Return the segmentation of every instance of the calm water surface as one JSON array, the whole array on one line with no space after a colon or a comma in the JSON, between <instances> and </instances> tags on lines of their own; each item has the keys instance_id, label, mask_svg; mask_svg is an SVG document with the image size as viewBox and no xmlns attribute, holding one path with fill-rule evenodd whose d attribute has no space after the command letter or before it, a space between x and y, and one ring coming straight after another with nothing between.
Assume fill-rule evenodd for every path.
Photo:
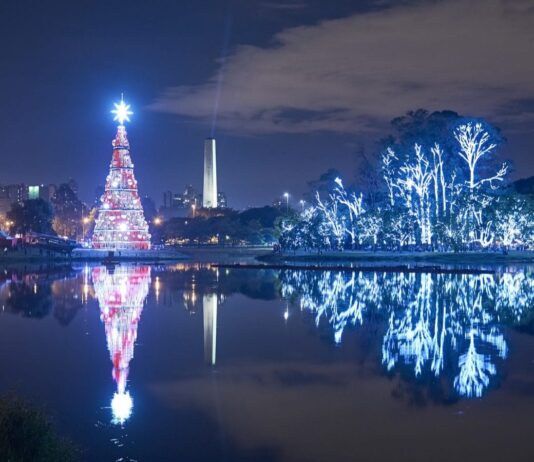
<instances>
[{"instance_id":1,"label":"calm water surface","mask_svg":"<svg viewBox=\"0 0 534 462\"><path fill-rule=\"evenodd\" d=\"M43 270L7 270L0 275L0 393L13 390L49 411L62 431L83 448L89 461L387 461L534 460L532 425L534 417L534 276L528 268L507 268L492 274L458 274L218 269L205 265L179 265L167 266L91 266Z\"/></svg>"}]
</instances>

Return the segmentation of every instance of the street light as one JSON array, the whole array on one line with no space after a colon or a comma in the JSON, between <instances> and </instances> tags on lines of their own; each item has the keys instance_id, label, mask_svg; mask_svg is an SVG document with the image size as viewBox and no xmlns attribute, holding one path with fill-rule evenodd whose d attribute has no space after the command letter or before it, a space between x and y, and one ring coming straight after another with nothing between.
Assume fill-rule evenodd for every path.
<instances>
[{"instance_id":1,"label":"street light","mask_svg":"<svg viewBox=\"0 0 534 462\"><path fill-rule=\"evenodd\" d=\"M289 193L285 192L284 195L284 196L286 200L286 210L288 213L289 209Z\"/></svg>"},{"instance_id":2,"label":"street light","mask_svg":"<svg viewBox=\"0 0 534 462\"><path fill-rule=\"evenodd\" d=\"M86 231L85 226L89 223L90 219L87 217L83 217L82 220L82 241L85 241L85 237Z\"/></svg>"},{"instance_id":3,"label":"street light","mask_svg":"<svg viewBox=\"0 0 534 462\"><path fill-rule=\"evenodd\" d=\"M162 219L159 217L155 217L153 221L156 226L158 226L162 223Z\"/></svg>"},{"instance_id":4,"label":"street light","mask_svg":"<svg viewBox=\"0 0 534 462\"><path fill-rule=\"evenodd\" d=\"M192 217L195 218L195 216L196 204L193 203L191 207L192 209Z\"/></svg>"}]
</instances>

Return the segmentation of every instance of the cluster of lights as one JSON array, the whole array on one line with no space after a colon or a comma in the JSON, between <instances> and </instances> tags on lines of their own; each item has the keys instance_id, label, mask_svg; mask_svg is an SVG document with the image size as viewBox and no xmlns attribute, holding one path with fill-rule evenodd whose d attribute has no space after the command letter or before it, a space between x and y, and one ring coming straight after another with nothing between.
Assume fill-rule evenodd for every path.
<instances>
[{"instance_id":1,"label":"cluster of lights","mask_svg":"<svg viewBox=\"0 0 534 462\"><path fill-rule=\"evenodd\" d=\"M346 327L363 325L366 316L375 316L380 312L388 320L387 329L382 342L382 363L388 371L407 366L412 368L414 376L419 377L426 371L438 377L446 372L445 365L456 364L455 376L452 385L459 395L469 397L480 397L496 373L495 358L507 358L508 347L499 320L505 318L516 321L527 315L534 302L534 279L522 272L487 275L468 274L464 275L423 273L379 273L286 271L281 274L283 296L288 299L297 296L300 302L300 308L314 313L317 326L323 319L332 325L334 342L340 343ZM289 309L285 308L284 319L289 318Z\"/></svg>"},{"instance_id":2,"label":"cluster of lights","mask_svg":"<svg viewBox=\"0 0 534 462\"><path fill-rule=\"evenodd\" d=\"M101 319L105 326L107 344L111 360L113 364L113 377L116 383L117 390L114 394L111 405L113 417L113 423L122 424L130 417L133 409L133 401L131 395L126 389L130 363L134 355L134 346L137 336L137 330L144 303L148 294L151 281L151 270L149 266L122 267L122 266L110 271L105 267L94 267L91 272L94 290L100 306L101 314Z\"/></svg>"},{"instance_id":3,"label":"cluster of lights","mask_svg":"<svg viewBox=\"0 0 534 462\"><path fill-rule=\"evenodd\" d=\"M424 139L424 143L386 149L381 156L380 172L386 194L385 199L377 205L365 206L362 196L346 189L340 178L336 178L327 197L316 194L315 203L307 208L301 201L301 217L296 224L293 218L282 225L283 231L280 241L282 247L287 249L310 248L332 249L382 247L388 250L405 248L430 249L439 246L441 250L474 249L487 249L534 248L534 219L527 200L521 197L495 194L494 190L502 184L508 171L506 163L492 171L491 164L484 166L485 161L496 149L496 144L491 141L491 127L484 123L467 120L449 134L456 142L454 149L447 150L436 141ZM289 193L283 194L289 209Z\"/></svg>"},{"instance_id":4,"label":"cluster of lights","mask_svg":"<svg viewBox=\"0 0 534 462\"><path fill-rule=\"evenodd\" d=\"M13 227L15 223L14 222L10 220L7 220L3 222L4 229L8 230Z\"/></svg>"},{"instance_id":5,"label":"cluster of lights","mask_svg":"<svg viewBox=\"0 0 534 462\"><path fill-rule=\"evenodd\" d=\"M119 123L116 136L113 142L113 151L109 174L106 181L105 191L101 199L101 205L95 223L95 227L93 235L93 247L98 249L135 250L148 250L150 246L150 236L147 222L146 222L137 188L137 182L134 176L126 130L123 123L129 121L129 117L132 113L122 99L115 107L114 114Z\"/></svg>"}]
</instances>

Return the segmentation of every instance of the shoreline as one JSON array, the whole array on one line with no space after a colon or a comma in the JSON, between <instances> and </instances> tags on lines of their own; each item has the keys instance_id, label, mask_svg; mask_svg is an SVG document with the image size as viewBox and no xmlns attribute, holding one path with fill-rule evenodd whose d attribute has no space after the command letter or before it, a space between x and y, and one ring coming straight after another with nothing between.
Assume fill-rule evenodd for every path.
<instances>
[{"instance_id":1,"label":"shoreline","mask_svg":"<svg viewBox=\"0 0 534 462\"><path fill-rule=\"evenodd\" d=\"M296 271L300 270L311 271L333 271L356 272L411 273L459 274L495 274L496 270L492 269L458 268L449 268L438 266L431 266L427 265L421 266L395 265L366 266L328 265L323 265L319 264L313 265L283 264L245 264L237 263L233 264L217 263L211 266L223 269L244 269L281 270L279 271L287 270Z\"/></svg>"},{"instance_id":2,"label":"shoreline","mask_svg":"<svg viewBox=\"0 0 534 462\"><path fill-rule=\"evenodd\" d=\"M353 251L325 252L321 254L300 252L292 253L275 253L268 247L184 247L171 250L143 251L126 251L116 252L110 256L107 251L96 251L88 249L78 249L70 255L62 254L17 253L9 255L0 255L0 266L19 263L42 264L49 265L87 262L98 263L110 263L131 262L153 264L169 262L211 263L219 266L232 265L236 267L289 269L293 268L312 269L316 268L356 270L360 268L379 271L385 268L426 268L457 269L476 269L512 265L534 265L534 251L512 251L507 254L492 252L423 252Z\"/></svg>"},{"instance_id":3,"label":"shoreline","mask_svg":"<svg viewBox=\"0 0 534 462\"><path fill-rule=\"evenodd\" d=\"M419 264L442 265L497 265L520 264L534 264L534 251L511 251L506 254L495 252L481 252L477 251L463 252L397 252L379 251L375 252L369 251L339 251L337 252L325 252L321 254L313 253L286 253L278 254L272 253L268 255L258 257L258 261L269 264L307 263L312 264L323 264L327 263L350 264L358 263L375 264L389 266L394 265Z\"/></svg>"}]
</instances>

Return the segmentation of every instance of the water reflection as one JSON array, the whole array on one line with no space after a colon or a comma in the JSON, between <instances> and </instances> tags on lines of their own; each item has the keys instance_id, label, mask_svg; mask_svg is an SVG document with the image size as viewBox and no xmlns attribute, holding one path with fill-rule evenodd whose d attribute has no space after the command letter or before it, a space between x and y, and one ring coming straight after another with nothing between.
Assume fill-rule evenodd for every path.
<instances>
[{"instance_id":1,"label":"water reflection","mask_svg":"<svg viewBox=\"0 0 534 462\"><path fill-rule=\"evenodd\" d=\"M283 271L281 275L283 297L298 299L302 309L313 312L317 327L323 319L332 326L335 343L340 343L347 325L355 326L362 325L367 317L376 317L385 321L387 326L382 342L382 363L389 372L408 367L416 378L428 372L436 377L452 375L452 385L459 396L480 397L497 374L497 360L506 358L508 347L503 332L503 323L520 324L534 304L534 279L523 272L495 274L384 273L295 271Z\"/></svg>"},{"instance_id":2,"label":"water reflection","mask_svg":"<svg viewBox=\"0 0 534 462\"><path fill-rule=\"evenodd\" d=\"M113 423L122 424L130 418L133 408L133 400L127 388L127 382L130 362L134 355L134 345L137 338L137 330L144 303L148 294L151 280L151 268L147 266L123 266L112 268L104 266L93 268L91 273L95 293L99 303L102 323L104 323L108 349L113 366L112 375L118 389L114 394L111 404Z\"/></svg>"},{"instance_id":3,"label":"water reflection","mask_svg":"<svg viewBox=\"0 0 534 462\"><path fill-rule=\"evenodd\" d=\"M274 300L284 298L280 322L291 324L300 318L289 302L296 302L305 313L312 314L317 327L327 327L335 344L342 344L346 330L373 326L372 335L377 341L376 351L384 371L423 383L439 384L457 396L481 397L487 389L498 383L509 348L506 326L531 332L534 302L534 279L529 271L521 269L496 273L471 274L390 272L357 272L302 270L221 270L209 265L180 265L162 267L136 266L62 268L30 272L5 272L0 275L0 304L4 312L35 319L43 319L50 315L64 327L72 323L78 312L94 298L98 300L101 320L104 324L108 349L113 366L112 374L117 388L112 401L113 422L124 423L131 415L133 404L127 380L143 306L151 288L156 303L187 310L192 316L202 315L204 361L213 366L217 361L217 338L220 315L219 305L237 292L251 299Z\"/></svg>"},{"instance_id":4,"label":"water reflection","mask_svg":"<svg viewBox=\"0 0 534 462\"><path fill-rule=\"evenodd\" d=\"M204 356L205 362L212 365L216 364L217 329L217 318L218 302L216 294L211 293L203 295L203 325L204 347Z\"/></svg>"},{"instance_id":5,"label":"water reflection","mask_svg":"<svg viewBox=\"0 0 534 462\"><path fill-rule=\"evenodd\" d=\"M61 325L66 326L72 322L83 303L78 294L78 283L74 278L76 274L71 268L53 268L36 269L30 272L19 270L4 270L0 277L0 301L3 312L20 315L26 318L43 319L52 313L54 317Z\"/></svg>"}]
</instances>

